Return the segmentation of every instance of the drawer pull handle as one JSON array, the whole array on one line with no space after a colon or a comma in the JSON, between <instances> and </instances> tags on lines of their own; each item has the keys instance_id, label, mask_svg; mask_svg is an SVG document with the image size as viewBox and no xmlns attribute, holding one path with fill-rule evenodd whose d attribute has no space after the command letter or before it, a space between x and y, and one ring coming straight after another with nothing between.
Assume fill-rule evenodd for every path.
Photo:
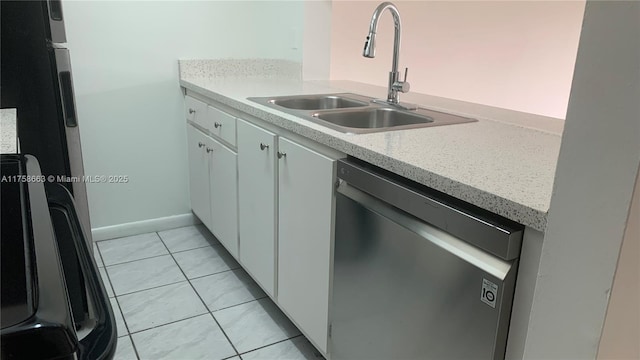
<instances>
[{"instance_id":1,"label":"drawer pull handle","mask_svg":"<svg viewBox=\"0 0 640 360\"><path fill-rule=\"evenodd\" d=\"M212 148L207 147L206 150L207 153L210 153L214 151L214 149Z\"/></svg>"},{"instance_id":2,"label":"drawer pull handle","mask_svg":"<svg viewBox=\"0 0 640 360\"><path fill-rule=\"evenodd\" d=\"M262 150L269 149L269 145L262 143L260 143L260 149Z\"/></svg>"},{"instance_id":3,"label":"drawer pull handle","mask_svg":"<svg viewBox=\"0 0 640 360\"><path fill-rule=\"evenodd\" d=\"M205 146L205 144L201 142L199 142L198 145L199 148L201 148Z\"/></svg>"},{"instance_id":4,"label":"drawer pull handle","mask_svg":"<svg viewBox=\"0 0 640 360\"><path fill-rule=\"evenodd\" d=\"M221 123L215 122L214 121L214 126L215 128L219 128L223 125Z\"/></svg>"},{"instance_id":5,"label":"drawer pull handle","mask_svg":"<svg viewBox=\"0 0 640 360\"><path fill-rule=\"evenodd\" d=\"M189 114L192 114L196 112L197 111L191 108L189 108Z\"/></svg>"},{"instance_id":6,"label":"drawer pull handle","mask_svg":"<svg viewBox=\"0 0 640 360\"><path fill-rule=\"evenodd\" d=\"M282 152L277 152L277 155L278 159L283 159L281 158L286 157L286 153Z\"/></svg>"}]
</instances>

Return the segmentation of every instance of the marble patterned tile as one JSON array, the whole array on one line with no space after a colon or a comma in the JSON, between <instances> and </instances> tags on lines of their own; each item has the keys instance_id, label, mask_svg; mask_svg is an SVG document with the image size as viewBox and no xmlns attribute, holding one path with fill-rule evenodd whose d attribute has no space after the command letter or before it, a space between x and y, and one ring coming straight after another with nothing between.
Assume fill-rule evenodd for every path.
<instances>
[{"instance_id":1,"label":"marble patterned tile","mask_svg":"<svg viewBox=\"0 0 640 360\"><path fill-rule=\"evenodd\" d=\"M244 270L240 269L227 271L191 280L192 284L211 312L224 308L236 305L267 296L262 290Z\"/></svg>"},{"instance_id":2,"label":"marble patterned tile","mask_svg":"<svg viewBox=\"0 0 640 360\"><path fill-rule=\"evenodd\" d=\"M265 298L260 300L254 301L214 312L212 313L239 353L243 353L299 335L301 333L282 312L277 307L270 299Z\"/></svg>"},{"instance_id":3,"label":"marble patterned tile","mask_svg":"<svg viewBox=\"0 0 640 360\"><path fill-rule=\"evenodd\" d=\"M158 232L158 234L171 253L214 245L218 245L220 244L216 238L208 231L204 225L201 224L197 225L184 227Z\"/></svg>"},{"instance_id":4,"label":"marble patterned tile","mask_svg":"<svg viewBox=\"0 0 640 360\"><path fill-rule=\"evenodd\" d=\"M207 309L197 295L188 282L186 281L180 283L164 286L117 297L130 332L133 333L187 318L207 313Z\"/></svg>"},{"instance_id":5,"label":"marble patterned tile","mask_svg":"<svg viewBox=\"0 0 640 360\"><path fill-rule=\"evenodd\" d=\"M97 243L105 266L162 255L168 254L168 251L156 233L148 233L146 234L137 235L111 240L101 241Z\"/></svg>"},{"instance_id":6,"label":"marble patterned tile","mask_svg":"<svg viewBox=\"0 0 640 360\"><path fill-rule=\"evenodd\" d=\"M324 360L324 358L304 336L300 336L295 338L281 342L262 348L243 354L242 355L242 360L272 360L276 359L281 360Z\"/></svg>"},{"instance_id":7,"label":"marble patterned tile","mask_svg":"<svg viewBox=\"0 0 640 360\"><path fill-rule=\"evenodd\" d=\"M161 326L133 334L132 337L141 360L172 359L186 359L193 360L200 359L221 360L237 354L223 333L210 314L200 316Z\"/></svg>"},{"instance_id":8,"label":"marble patterned tile","mask_svg":"<svg viewBox=\"0 0 640 360\"><path fill-rule=\"evenodd\" d=\"M233 258L222 246L211 246L213 247L195 249L173 254L178 264L189 279L221 272L232 269L236 269L240 267L238 263Z\"/></svg>"},{"instance_id":9,"label":"marble patterned tile","mask_svg":"<svg viewBox=\"0 0 640 360\"><path fill-rule=\"evenodd\" d=\"M114 290L116 295L120 295L186 280L180 269L170 255L165 255L122 264L109 266L106 268Z\"/></svg>"},{"instance_id":10,"label":"marble patterned tile","mask_svg":"<svg viewBox=\"0 0 640 360\"><path fill-rule=\"evenodd\" d=\"M133 347L131 339L127 336L125 337L121 337L117 339L116 351L113 360L137 360L138 358Z\"/></svg>"},{"instance_id":11,"label":"marble patterned tile","mask_svg":"<svg viewBox=\"0 0 640 360\"><path fill-rule=\"evenodd\" d=\"M120 337L128 335L128 331L125 324L123 317L116 299L115 298L111 298L110 300L116 323L117 329L117 337Z\"/></svg>"},{"instance_id":12,"label":"marble patterned tile","mask_svg":"<svg viewBox=\"0 0 640 360\"><path fill-rule=\"evenodd\" d=\"M113 289L107 275L106 269L104 268L98 268L99 272L108 296L110 298L115 296Z\"/></svg>"},{"instance_id":13,"label":"marble patterned tile","mask_svg":"<svg viewBox=\"0 0 640 360\"><path fill-rule=\"evenodd\" d=\"M96 264L99 268L105 266L96 244L95 242L93 245L93 254Z\"/></svg>"}]
</instances>

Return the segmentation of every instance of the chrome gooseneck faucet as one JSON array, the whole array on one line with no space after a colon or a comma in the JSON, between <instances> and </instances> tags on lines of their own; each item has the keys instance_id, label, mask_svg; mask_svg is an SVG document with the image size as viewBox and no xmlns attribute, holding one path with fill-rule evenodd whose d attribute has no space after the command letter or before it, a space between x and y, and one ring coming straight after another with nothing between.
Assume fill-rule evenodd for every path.
<instances>
[{"instance_id":1,"label":"chrome gooseneck faucet","mask_svg":"<svg viewBox=\"0 0 640 360\"><path fill-rule=\"evenodd\" d=\"M392 14L394 22L394 42L392 68L389 74L388 94L386 100L374 100L374 102L389 104L399 108L412 110L417 108L413 105L405 104L399 102L398 92L406 93L410 90L410 85L407 80L408 67L405 71L404 81L400 81L399 77L398 64L400 46L401 28L401 21L399 12L396 6L390 2L382 2L375 10L372 16L370 24L369 33L366 39L363 54L364 57L371 58L375 58L375 41L379 18L384 11L388 9Z\"/></svg>"}]
</instances>

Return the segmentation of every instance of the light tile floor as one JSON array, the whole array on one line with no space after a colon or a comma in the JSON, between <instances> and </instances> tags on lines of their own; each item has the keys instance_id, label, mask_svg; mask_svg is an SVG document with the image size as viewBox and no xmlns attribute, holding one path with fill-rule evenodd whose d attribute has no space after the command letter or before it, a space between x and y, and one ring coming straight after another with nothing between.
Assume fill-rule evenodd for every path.
<instances>
[{"instance_id":1,"label":"light tile floor","mask_svg":"<svg viewBox=\"0 0 640 360\"><path fill-rule=\"evenodd\" d=\"M320 360L324 359L215 238L202 225L198 225L98 242L94 250L97 262L115 314L118 332L118 343L115 360L142 359L190 360L195 359L239 359L264 360L309 359Z\"/></svg>"}]
</instances>

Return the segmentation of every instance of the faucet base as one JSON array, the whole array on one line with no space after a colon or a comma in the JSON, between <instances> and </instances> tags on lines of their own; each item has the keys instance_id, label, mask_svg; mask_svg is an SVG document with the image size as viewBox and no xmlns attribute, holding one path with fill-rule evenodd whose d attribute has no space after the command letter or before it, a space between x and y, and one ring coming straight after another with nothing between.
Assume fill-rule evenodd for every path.
<instances>
[{"instance_id":1,"label":"faucet base","mask_svg":"<svg viewBox=\"0 0 640 360\"><path fill-rule=\"evenodd\" d=\"M418 109L418 106L414 104L405 103L401 102L395 103L389 101L385 99L375 99L371 102L378 104L390 106L397 109L406 110L414 110Z\"/></svg>"}]
</instances>

